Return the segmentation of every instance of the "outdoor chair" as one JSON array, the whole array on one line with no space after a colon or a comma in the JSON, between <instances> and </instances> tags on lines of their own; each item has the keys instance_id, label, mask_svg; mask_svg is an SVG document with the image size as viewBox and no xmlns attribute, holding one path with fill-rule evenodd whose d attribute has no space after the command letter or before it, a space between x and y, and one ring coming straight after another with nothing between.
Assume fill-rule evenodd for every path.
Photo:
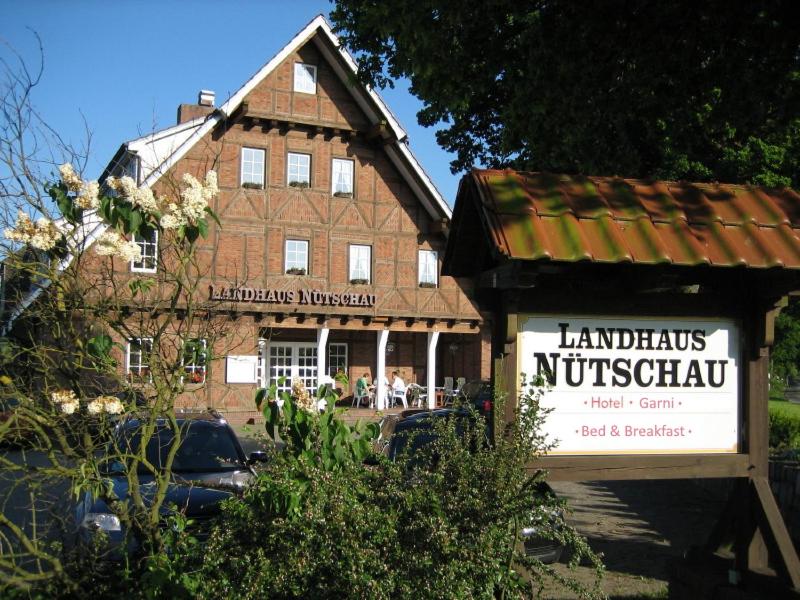
<instances>
[{"instance_id":1,"label":"outdoor chair","mask_svg":"<svg viewBox=\"0 0 800 600\"><path fill-rule=\"evenodd\" d=\"M444 404L447 404L449 400L453 399L455 395L454 392L453 381L453 377L444 377L444 389L443 400Z\"/></svg>"},{"instance_id":2,"label":"outdoor chair","mask_svg":"<svg viewBox=\"0 0 800 600\"><path fill-rule=\"evenodd\" d=\"M356 386L351 407L360 407L362 400L366 400L368 405L370 404L370 395L368 389L363 389L359 390L358 386Z\"/></svg>"}]
</instances>

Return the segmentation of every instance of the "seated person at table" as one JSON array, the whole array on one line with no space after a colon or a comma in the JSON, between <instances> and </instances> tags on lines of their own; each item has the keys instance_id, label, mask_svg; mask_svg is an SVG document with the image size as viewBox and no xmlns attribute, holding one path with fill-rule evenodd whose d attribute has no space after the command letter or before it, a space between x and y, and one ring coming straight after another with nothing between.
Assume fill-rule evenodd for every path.
<instances>
[{"instance_id":1,"label":"seated person at table","mask_svg":"<svg viewBox=\"0 0 800 600\"><path fill-rule=\"evenodd\" d=\"M406 388L405 382L399 375L397 371L393 371L392 374L393 379L392 384L392 393L394 398L400 398L404 407L407 408L407 404L405 396Z\"/></svg>"},{"instance_id":2,"label":"seated person at table","mask_svg":"<svg viewBox=\"0 0 800 600\"><path fill-rule=\"evenodd\" d=\"M369 396L369 385L368 376L365 372L361 377L357 379L356 384L356 394L358 398L362 398L367 399ZM360 406L360 399L359 404Z\"/></svg>"}]
</instances>

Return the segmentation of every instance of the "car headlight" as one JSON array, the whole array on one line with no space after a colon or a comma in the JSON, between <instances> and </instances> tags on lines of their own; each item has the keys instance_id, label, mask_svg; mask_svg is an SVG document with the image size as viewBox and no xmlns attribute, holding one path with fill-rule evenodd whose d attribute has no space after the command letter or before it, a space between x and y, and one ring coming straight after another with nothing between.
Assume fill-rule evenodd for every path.
<instances>
[{"instance_id":1,"label":"car headlight","mask_svg":"<svg viewBox=\"0 0 800 600\"><path fill-rule=\"evenodd\" d=\"M85 515L81 523L81 527L91 530L114 531L121 531L121 526L119 518L116 515L108 513L92 513L90 512Z\"/></svg>"},{"instance_id":2,"label":"car headlight","mask_svg":"<svg viewBox=\"0 0 800 600\"><path fill-rule=\"evenodd\" d=\"M220 484L233 487L239 489L244 488L249 482L252 476L249 471L235 471L229 475L220 479Z\"/></svg>"}]
</instances>

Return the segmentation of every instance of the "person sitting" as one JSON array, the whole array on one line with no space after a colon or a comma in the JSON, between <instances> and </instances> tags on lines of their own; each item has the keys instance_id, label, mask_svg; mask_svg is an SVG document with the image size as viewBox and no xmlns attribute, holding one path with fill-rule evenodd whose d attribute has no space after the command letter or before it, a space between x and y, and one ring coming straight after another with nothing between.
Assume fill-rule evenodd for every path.
<instances>
[{"instance_id":1,"label":"person sitting","mask_svg":"<svg viewBox=\"0 0 800 600\"><path fill-rule=\"evenodd\" d=\"M393 371L392 374L393 380L391 385L392 389L392 396L393 400L400 399L403 405L404 409L408 408L406 397L406 385L403 379L399 375L397 371Z\"/></svg>"},{"instance_id":2,"label":"person sitting","mask_svg":"<svg viewBox=\"0 0 800 600\"><path fill-rule=\"evenodd\" d=\"M370 394L369 390L370 384L369 386L368 374L364 373L361 377L357 379L356 384L356 392L355 397L356 405L360 407L362 399L367 399L367 402Z\"/></svg>"}]
</instances>

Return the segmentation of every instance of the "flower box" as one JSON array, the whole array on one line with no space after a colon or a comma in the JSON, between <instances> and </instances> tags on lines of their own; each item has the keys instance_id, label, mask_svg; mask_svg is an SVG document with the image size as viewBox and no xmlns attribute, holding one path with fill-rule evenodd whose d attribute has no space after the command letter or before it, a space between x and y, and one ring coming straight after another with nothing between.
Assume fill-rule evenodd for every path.
<instances>
[{"instance_id":1,"label":"flower box","mask_svg":"<svg viewBox=\"0 0 800 600\"><path fill-rule=\"evenodd\" d=\"M435 283L431 282L420 282L419 285L420 288L435 288L437 287Z\"/></svg>"},{"instance_id":2,"label":"flower box","mask_svg":"<svg viewBox=\"0 0 800 600\"><path fill-rule=\"evenodd\" d=\"M289 182L289 184L290 188L291 187L304 189L309 187L309 183L305 181L293 181Z\"/></svg>"},{"instance_id":3,"label":"flower box","mask_svg":"<svg viewBox=\"0 0 800 600\"><path fill-rule=\"evenodd\" d=\"M293 267L286 270L286 274L291 275L305 275L306 273L306 269L302 268Z\"/></svg>"},{"instance_id":4,"label":"flower box","mask_svg":"<svg viewBox=\"0 0 800 600\"><path fill-rule=\"evenodd\" d=\"M334 197L341 198L353 198L353 193L351 192L344 192L338 191L333 194Z\"/></svg>"},{"instance_id":5,"label":"flower box","mask_svg":"<svg viewBox=\"0 0 800 600\"><path fill-rule=\"evenodd\" d=\"M370 280L366 279L360 278L350 279L350 284L355 285L368 285Z\"/></svg>"},{"instance_id":6,"label":"flower box","mask_svg":"<svg viewBox=\"0 0 800 600\"><path fill-rule=\"evenodd\" d=\"M259 190L263 189L263 185L255 182L245 182L241 184L241 187L245 189L255 189Z\"/></svg>"}]
</instances>

